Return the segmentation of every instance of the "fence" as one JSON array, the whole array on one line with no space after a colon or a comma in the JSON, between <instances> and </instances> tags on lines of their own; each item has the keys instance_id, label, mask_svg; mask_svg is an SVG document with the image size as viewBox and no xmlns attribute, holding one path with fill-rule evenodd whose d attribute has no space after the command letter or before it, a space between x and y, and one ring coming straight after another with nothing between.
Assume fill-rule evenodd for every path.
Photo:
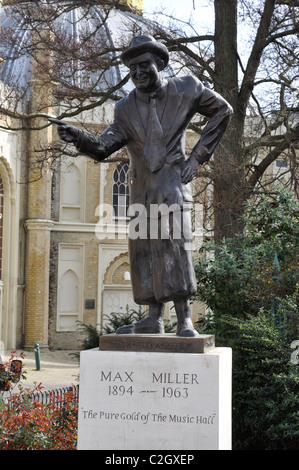
<instances>
[{"instance_id":1,"label":"fence","mask_svg":"<svg viewBox=\"0 0 299 470\"><path fill-rule=\"evenodd\" d=\"M37 402L43 405L50 405L57 409L63 409L64 405L69 404L76 406L78 406L79 396L79 385L73 386L45 391L36 392L30 393L26 393L19 396L17 400L18 403L24 402L29 403ZM1 393L3 401L9 406L13 408L16 404L16 400L9 400L10 392L6 391Z\"/></svg>"},{"instance_id":2,"label":"fence","mask_svg":"<svg viewBox=\"0 0 299 470\"><path fill-rule=\"evenodd\" d=\"M35 392L31 394L29 394L28 398L31 402L36 401L44 405L53 404L58 408L62 408L65 402L65 395L73 392L71 400L74 405L78 405L79 393L79 385L75 386L62 388L39 392Z\"/></svg>"}]
</instances>

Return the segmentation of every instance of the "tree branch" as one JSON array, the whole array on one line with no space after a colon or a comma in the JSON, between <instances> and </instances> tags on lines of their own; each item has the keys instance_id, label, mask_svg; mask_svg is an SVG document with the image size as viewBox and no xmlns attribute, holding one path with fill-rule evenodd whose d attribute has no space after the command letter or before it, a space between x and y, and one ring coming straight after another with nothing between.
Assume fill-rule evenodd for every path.
<instances>
[{"instance_id":1,"label":"tree branch","mask_svg":"<svg viewBox=\"0 0 299 470\"><path fill-rule=\"evenodd\" d=\"M299 0L276 0L276 2L275 3L279 5L285 5L297 7L299 6Z\"/></svg>"},{"instance_id":2,"label":"tree branch","mask_svg":"<svg viewBox=\"0 0 299 470\"><path fill-rule=\"evenodd\" d=\"M266 44L269 32L270 25L274 10L275 6L275 0L265 0L264 7L257 33L255 39L245 72L241 86L239 94L238 105L244 117L250 96L252 90L254 85L254 81L258 67L259 67L262 53Z\"/></svg>"},{"instance_id":3,"label":"tree branch","mask_svg":"<svg viewBox=\"0 0 299 470\"><path fill-rule=\"evenodd\" d=\"M250 187L254 187L257 183L266 170L277 158L284 150L291 146L293 142L296 143L299 139L299 122L295 127L285 134L283 140L277 144L275 148L270 151L266 157L264 157L262 161L258 164L250 177L248 181Z\"/></svg>"}]
</instances>

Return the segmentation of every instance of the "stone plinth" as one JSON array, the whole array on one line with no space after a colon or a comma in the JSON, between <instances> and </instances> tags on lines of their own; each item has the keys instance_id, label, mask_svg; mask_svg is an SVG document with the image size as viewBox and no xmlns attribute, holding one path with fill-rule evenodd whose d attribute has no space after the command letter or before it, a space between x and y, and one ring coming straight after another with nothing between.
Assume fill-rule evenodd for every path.
<instances>
[{"instance_id":1,"label":"stone plinth","mask_svg":"<svg viewBox=\"0 0 299 470\"><path fill-rule=\"evenodd\" d=\"M211 348L207 353L181 353L133 351L111 351L96 349L81 352L80 369L78 450L223 450L231 448L231 348Z\"/></svg>"}]
</instances>

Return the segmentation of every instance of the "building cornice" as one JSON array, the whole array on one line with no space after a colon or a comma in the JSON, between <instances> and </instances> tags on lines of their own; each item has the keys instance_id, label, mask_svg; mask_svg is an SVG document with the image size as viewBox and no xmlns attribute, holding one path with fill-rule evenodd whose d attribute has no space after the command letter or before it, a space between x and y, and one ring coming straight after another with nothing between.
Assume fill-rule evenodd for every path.
<instances>
[{"instance_id":1,"label":"building cornice","mask_svg":"<svg viewBox=\"0 0 299 470\"><path fill-rule=\"evenodd\" d=\"M53 221L46 219L26 219L24 223L25 228L27 231L34 230L42 230L51 231L53 227L54 223Z\"/></svg>"}]
</instances>

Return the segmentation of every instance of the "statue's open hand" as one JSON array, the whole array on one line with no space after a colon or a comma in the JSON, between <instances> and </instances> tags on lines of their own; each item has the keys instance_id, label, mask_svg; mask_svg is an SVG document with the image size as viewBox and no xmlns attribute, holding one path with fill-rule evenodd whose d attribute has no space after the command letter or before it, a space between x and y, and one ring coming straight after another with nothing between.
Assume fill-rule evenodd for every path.
<instances>
[{"instance_id":1,"label":"statue's open hand","mask_svg":"<svg viewBox=\"0 0 299 470\"><path fill-rule=\"evenodd\" d=\"M182 176L181 174L182 182L185 184L189 183L193 178L195 174L197 168L199 164L197 159L193 156L190 156L188 160L185 163L185 165L182 171Z\"/></svg>"},{"instance_id":2,"label":"statue's open hand","mask_svg":"<svg viewBox=\"0 0 299 470\"><path fill-rule=\"evenodd\" d=\"M72 143L76 142L79 136L80 131L76 127L66 123L63 121L51 118L48 118L49 121L57 125L58 134L62 140L68 143Z\"/></svg>"}]
</instances>

